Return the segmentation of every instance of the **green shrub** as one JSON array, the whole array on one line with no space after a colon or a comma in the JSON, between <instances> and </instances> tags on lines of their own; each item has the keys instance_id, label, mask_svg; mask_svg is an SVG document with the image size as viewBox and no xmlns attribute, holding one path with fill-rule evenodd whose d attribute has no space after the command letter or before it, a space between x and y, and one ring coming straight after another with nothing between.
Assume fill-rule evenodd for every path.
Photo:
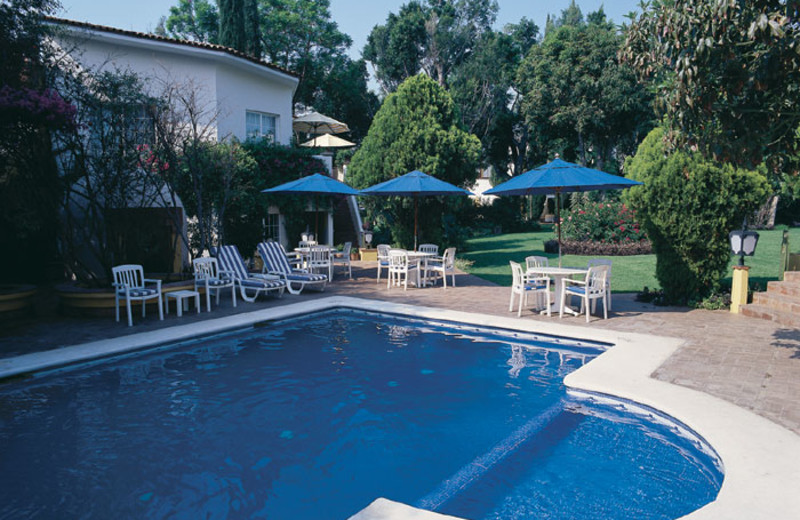
<instances>
[{"instance_id":1,"label":"green shrub","mask_svg":"<svg viewBox=\"0 0 800 520\"><path fill-rule=\"evenodd\" d=\"M666 303L684 304L690 301L701 301L718 289L720 280L724 277L730 257L727 234L733 229L738 229L745 215L752 213L766 199L768 187L764 172L738 169L730 165L716 163L705 159L697 153L675 152L667 154L664 145L664 129L654 129L638 148L637 154L625 164L630 178L643 182L644 186L632 188L624 193L623 198L636 213L637 217L649 236L656 256L656 276L663 289Z\"/></svg>"}]
</instances>

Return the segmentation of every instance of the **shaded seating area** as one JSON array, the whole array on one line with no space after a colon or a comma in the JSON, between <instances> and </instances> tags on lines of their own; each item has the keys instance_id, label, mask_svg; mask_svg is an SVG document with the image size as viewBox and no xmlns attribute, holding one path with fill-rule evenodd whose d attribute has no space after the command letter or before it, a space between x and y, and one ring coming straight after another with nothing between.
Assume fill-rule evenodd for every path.
<instances>
[{"instance_id":1,"label":"shaded seating area","mask_svg":"<svg viewBox=\"0 0 800 520\"><path fill-rule=\"evenodd\" d=\"M259 294L276 291L280 297L287 285L285 281L281 279L276 275L266 274L250 273L238 249L235 245L220 246L216 250L216 257L223 269L227 271L231 272L236 284L239 288L242 299L248 302L254 302ZM252 294L247 294L249 290Z\"/></svg>"},{"instance_id":2,"label":"shaded seating area","mask_svg":"<svg viewBox=\"0 0 800 520\"><path fill-rule=\"evenodd\" d=\"M140 301L142 308L142 318L146 315L146 300L157 299L160 320L163 320L163 308L161 288L161 280L144 278L143 266L134 264L119 265L112 268L113 284L115 291L116 322L120 322L119 307L121 298L125 300L128 322L128 326L133 326L131 305L132 301ZM155 287L147 287L146 284L153 284Z\"/></svg>"},{"instance_id":3,"label":"shaded seating area","mask_svg":"<svg viewBox=\"0 0 800 520\"><path fill-rule=\"evenodd\" d=\"M389 261L387 285L387 289L393 286L403 286L406 291L408 287L408 277L413 270L417 278L414 278L419 286L419 279L420 275L419 270L418 263L410 261L407 250L400 249L391 249L389 252Z\"/></svg>"},{"instance_id":4,"label":"shaded seating area","mask_svg":"<svg viewBox=\"0 0 800 520\"><path fill-rule=\"evenodd\" d=\"M263 262L266 273L277 276L285 282L287 290L292 294L300 294L306 285L316 286L322 292L329 278L324 274L312 273L304 269L292 268L285 250L281 244L277 242L260 242L257 247L258 252Z\"/></svg>"},{"instance_id":5,"label":"shaded seating area","mask_svg":"<svg viewBox=\"0 0 800 520\"><path fill-rule=\"evenodd\" d=\"M194 283L195 291L198 291L200 287L204 288L206 297L207 311L210 312L211 298L212 291L216 293L216 303L219 307L220 294L223 289L230 288L233 307L237 307L236 296L236 286L234 277L231 271L220 269L216 258L210 258L205 257L193 259Z\"/></svg>"}]
</instances>

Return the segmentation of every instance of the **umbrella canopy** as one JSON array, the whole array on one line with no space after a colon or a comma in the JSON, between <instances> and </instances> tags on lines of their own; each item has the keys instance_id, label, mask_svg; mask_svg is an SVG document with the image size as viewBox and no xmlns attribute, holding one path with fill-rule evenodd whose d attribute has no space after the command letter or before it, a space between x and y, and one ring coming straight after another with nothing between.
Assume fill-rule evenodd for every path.
<instances>
[{"instance_id":1,"label":"umbrella canopy","mask_svg":"<svg viewBox=\"0 0 800 520\"><path fill-rule=\"evenodd\" d=\"M629 188L643 183L564 161L557 158L551 162L524 173L485 192L484 195L517 195L556 194L556 221L558 228L559 260L561 266L561 244L560 193Z\"/></svg>"},{"instance_id":2,"label":"umbrella canopy","mask_svg":"<svg viewBox=\"0 0 800 520\"><path fill-rule=\"evenodd\" d=\"M329 176L318 173L303 177L294 181L291 181L269 189L262 190L263 193L281 193L313 195L315 199L317 195L358 195L359 191ZM315 212L315 236L318 236L318 225L316 211ZM316 207L316 199L314 206Z\"/></svg>"},{"instance_id":3,"label":"umbrella canopy","mask_svg":"<svg viewBox=\"0 0 800 520\"><path fill-rule=\"evenodd\" d=\"M318 136L300 145L304 147L323 148L342 148L355 146L355 143L346 140L327 133L320 136Z\"/></svg>"},{"instance_id":4,"label":"umbrella canopy","mask_svg":"<svg viewBox=\"0 0 800 520\"><path fill-rule=\"evenodd\" d=\"M272 188L261 190L265 193L284 193L307 194L340 195L358 195L359 191L342 182L320 173L316 173L309 176L303 177L294 181L288 182Z\"/></svg>"},{"instance_id":5,"label":"umbrella canopy","mask_svg":"<svg viewBox=\"0 0 800 520\"><path fill-rule=\"evenodd\" d=\"M336 134L350 131L346 124L324 115L317 112L310 112L310 113L297 117L293 119L293 130L296 132L301 132L313 134Z\"/></svg>"},{"instance_id":6,"label":"umbrella canopy","mask_svg":"<svg viewBox=\"0 0 800 520\"><path fill-rule=\"evenodd\" d=\"M361 195L392 196L408 196L414 199L415 222L414 227L414 250L417 246L418 224L418 209L417 200L418 196L457 195L472 195L469 191L426 174L417 170L415 170L406 174L361 190Z\"/></svg>"}]
</instances>

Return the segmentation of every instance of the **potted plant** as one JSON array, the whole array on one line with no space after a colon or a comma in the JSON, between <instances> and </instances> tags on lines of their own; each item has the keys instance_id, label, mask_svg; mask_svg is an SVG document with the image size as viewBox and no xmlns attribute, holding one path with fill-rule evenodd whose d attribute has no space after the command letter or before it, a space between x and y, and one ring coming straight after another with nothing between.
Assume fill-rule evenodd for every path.
<instances>
[{"instance_id":1,"label":"potted plant","mask_svg":"<svg viewBox=\"0 0 800 520\"><path fill-rule=\"evenodd\" d=\"M351 248L350 255L350 259L353 261L358 261L360 257L359 252L359 248L354 246Z\"/></svg>"}]
</instances>

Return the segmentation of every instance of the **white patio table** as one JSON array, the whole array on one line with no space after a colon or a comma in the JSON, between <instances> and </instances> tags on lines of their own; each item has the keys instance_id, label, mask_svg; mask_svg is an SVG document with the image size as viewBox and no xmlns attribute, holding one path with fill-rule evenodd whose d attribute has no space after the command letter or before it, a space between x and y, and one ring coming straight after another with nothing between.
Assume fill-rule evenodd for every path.
<instances>
[{"instance_id":1,"label":"white patio table","mask_svg":"<svg viewBox=\"0 0 800 520\"><path fill-rule=\"evenodd\" d=\"M554 300L550 307L551 313L555 313L559 312L559 308L563 286L562 280L567 277L571 277L579 275L585 275L589 271L585 268L559 267L546 267L533 267L526 270L526 276L531 277L538 275L544 275L553 279L555 285ZM579 313L565 304L565 312L575 315ZM545 315L546 309L540 312Z\"/></svg>"}]
</instances>

